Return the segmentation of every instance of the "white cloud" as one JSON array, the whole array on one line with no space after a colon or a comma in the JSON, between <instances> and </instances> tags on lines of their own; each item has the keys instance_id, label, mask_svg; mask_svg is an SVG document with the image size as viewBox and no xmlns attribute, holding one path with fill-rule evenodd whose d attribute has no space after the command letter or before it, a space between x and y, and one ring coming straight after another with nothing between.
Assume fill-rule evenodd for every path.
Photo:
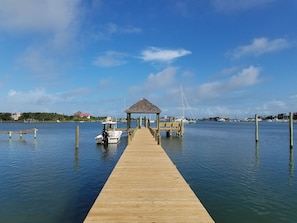
<instances>
[{"instance_id":1,"label":"white cloud","mask_svg":"<svg viewBox=\"0 0 297 223\"><path fill-rule=\"evenodd\" d=\"M196 87L191 87L191 84L184 89L187 100L193 111L197 109L196 113L201 117L202 113L208 114L208 116L222 114L226 115L230 114L239 117L247 112L247 108L241 109L234 107L231 108L223 105L228 104L232 101L232 104L236 104L236 100L241 101L241 107L245 101L246 98L250 99L250 93L246 89L260 83L260 75L261 69L254 66L250 66L238 71L236 69L232 69L234 74L230 75L230 71L228 76L222 76L225 78L210 82L207 82ZM148 75L146 82L141 85L130 87L130 95L142 95L152 100L157 104L161 104L164 106L163 111L167 110L167 114L172 114L176 115L181 102L180 87L184 80L179 83L178 78L184 78L184 75L177 76L179 68L170 66L157 73L152 73ZM204 108L210 104L213 112L200 110ZM216 104L215 108L211 105Z\"/></svg>"},{"instance_id":2,"label":"white cloud","mask_svg":"<svg viewBox=\"0 0 297 223\"><path fill-rule=\"evenodd\" d=\"M77 16L80 0L32 0L21 1L15 0L2 0L0 3L1 12L0 17L0 28L9 31L18 33L21 32L60 32L69 29L77 19Z\"/></svg>"},{"instance_id":3,"label":"white cloud","mask_svg":"<svg viewBox=\"0 0 297 223\"><path fill-rule=\"evenodd\" d=\"M144 95L149 98L151 97L155 97L159 99L163 98L164 92L169 91L172 86L176 83L176 74L178 69L179 68L170 66L157 73L150 73L147 78L145 82L141 85L136 85L129 88L130 94L133 95Z\"/></svg>"},{"instance_id":4,"label":"white cloud","mask_svg":"<svg viewBox=\"0 0 297 223\"><path fill-rule=\"evenodd\" d=\"M231 67L230 67L222 70L214 74L215 77L219 77L223 76L222 77L231 75L232 73L236 72L239 68L235 66Z\"/></svg>"},{"instance_id":5,"label":"white cloud","mask_svg":"<svg viewBox=\"0 0 297 223\"><path fill-rule=\"evenodd\" d=\"M180 57L185 56L191 54L191 52L187 50L183 49L172 50L170 49L163 49L155 47L149 47L148 49L144 50L141 54L141 59L145 61L154 61L165 62L169 62Z\"/></svg>"},{"instance_id":6,"label":"white cloud","mask_svg":"<svg viewBox=\"0 0 297 223\"><path fill-rule=\"evenodd\" d=\"M134 33L138 33L142 32L142 29L141 29L137 27L135 27L131 25L124 27L116 25L118 24L112 23L108 23L106 27L107 31L108 34L110 35L120 33L127 34Z\"/></svg>"},{"instance_id":7,"label":"white cloud","mask_svg":"<svg viewBox=\"0 0 297 223\"><path fill-rule=\"evenodd\" d=\"M7 96L0 97L0 99L5 105L5 109L8 111L35 111L33 112L39 111L43 111L45 112L50 111L59 112L55 109L57 109L58 105L63 105L63 106L71 104L75 101L77 102L81 96L87 94L88 90L85 88L79 88L64 92L56 93L51 93L47 92L45 88L39 88L26 91L20 91L12 89L7 93Z\"/></svg>"},{"instance_id":8,"label":"white cloud","mask_svg":"<svg viewBox=\"0 0 297 223\"><path fill-rule=\"evenodd\" d=\"M218 81L214 81L214 82L205 83L198 87L198 91L197 94L201 96L199 97L205 98L203 97L208 98L216 97L220 96L224 88L224 83Z\"/></svg>"},{"instance_id":9,"label":"white cloud","mask_svg":"<svg viewBox=\"0 0 297 223\"><path fill-rule=\"evenodd\" d=\"M90 27L91 30L85 38L87 38L91 41L105 40L109 40L112 36L117 35L133 34L137 34L142 32L142 29L138 27L132 26L134 25L121 26L115 23L110 23L112 22L101 25L103 24L100 24L93 27Z\"/></svg>"},{"instance_id":10,"label":"white cloud","mask_svg":"<svg viewBox=\"0 0 297 223\"><path fill-rule=\"evenodd\" d=\"M290 98L294 100L296 100L297 98L297 94L295 95L291 95Z\"/></svg>"},{"instance_id":11,"label":"white cloud","mask_svg":"<svg viewBox=\"0 0 297 223\"><path fill-rule=\"evenodd\" d=\"M12 89L8 92L8 96L11 96L9 97L16 95L18 93L14 90Z\"/></svg>"},{"instance_id":12,"label":"white cloud","mask_svg":"<svg viewBox=\"0 0 297 223\"><path fill-rule=\"evenodd\" d=\"M251 55L258 56L263 54L281 50L287 48L291 46L291 43L287 40L282 38L271 40L267 39L269 38L261 37L263 38L255 38L252 42L251 44L237 47L236 49L228 53L232 56L230 57L237 59L241 57Z\"/></svg>"},{"instance_id":13,"label":"white cloud","mask_svg":"<svg viewBox=\"0 0 297 223\"><path fill-rule=\"evenodd\" d=\"M218 117L223 117L238 118L251 117L251 114L250 109L245 108L244 110L240 109L236 109L224 106L208 106L210 107L203 108L199 108L197 111L197 112L201 118Z\"/></svg>"},{"instance_id":14,"label":"white cloud","mask_svg":"<svg viewBox=\"0 0 297 223\"><path fill-rule=\"evenodd\" d=\"M277 0L212 0L212 4L214 8L216 11L225 12L238 11L242 11L251 9L265 6L276 1Z\"/></svg>"},{"instance_id":15,"label":"white cloud","mask_svg":"<svg viewBox=\"0 0 297 223\"><path fill-rule=\"evenodd\" d=\"M46 79L54 77L55 72L55 68L57 64L57 62L53 57L52 59L48 53L46 56L45 50L47 49L36 47L28 47L25 52L21 55L19 57L17 62L22 66L23 66L33 72L36 76L46 78Z\"/></svg>"},{"instance_id":16,"label":"white cloud","mask_svg":"<svg viewBox=\"0 0 297 223\"><path fill-rule=\"evenodd\" d=\"M57 70L61 71L63 68L55 69L63 63L68 63L71 57L70 55L80 46L77 41L78 31L80 27L81 18L83 10L81 6L81 0L28 0L24 1L12 0L2 0L0 3L0 32L11 34L12 38L19 38L23 35L27 40L24 46L19 49L24 51L18 53L19 57L16 56L18 65L21 65L30 70L30 73L34 73L39 76L48 77L52 76Z\"/></svg>"},{"instance_id":17,"label":"white cloud","mask_svg":"<svg viewBox=\"0 0 297 223\"><path fill-rule=\"evenodd\" d=\"M260 68L254 67L255 66L251 66L249 67L244 69L237 74L232 76L231 77L230 79L222 81L218 81L210 82L203 84L198 88L198 95L203 95L204 98L226 97L226 94L229 94L234 92L235 91L242 90L243 88L257 84L259 81Z\"/></svg>"},{"instance_id":18,"label":"white cloud","mask_svg":"<svg viewBox=\"0 0 297 223\"><path fill-rule=\"evenodd\" d=\"M288 108L286 102L279 100L273 99L273 100L265 102L264 104L258 107L257 108L257 109L260 114L267 115L276 115L275 112L276 111L278 112L276 113L286 112Z\"/></svg>"},{"instance_id":19,"label":"white cloud","mask_svg":"<svg viewBox=\"0 0 297 223\"><path fill-rule=\"evenodd\" d=\"M19 109L31 107L39 107L39 109L56 101L60 99L59 98L55 96L49 94L44 90L46 89L37 89L31 90L27 92L18 91L11 89L8 93L8 97L4 98L4 102L5 100L8 108L11 105L19 107Z\"/></svg>"},{"instance_id":20,"label":"white cloud","mask_svg":"<svg viewBox=\"0 0 297 223\"><path fill-rule=\"evenodd\" d=\"M169 67L156 74L152 74L154 73L149 74L146 84L147 88L150 89L162 88L170 85L175 82L175 76L177 69L176 67Z\"/></svg>"},{"instance_id":21,"label":"white cloud","mask_svg":"<svg viewBox=\"0 0 297 223\"><path fill-rule=\"evenodd\" d=\"M104 55L97 57L93 62L94 65L101 67L109 67L122 65L128 62L125 59L125 58L127 55L123 53L114 51L108 51L104 53Z\"/></svg>"},{"instance_id":22,"label":"white cloud","mask_svg":"<svg viewBox=\"0 0 297 223\"><path fill-rule=\"evenodd\" d=\"M239 74L232 76L228 83L229 87L234 89L253 85L257 84L259 81L258 77L259 79L260 68L254 67L255 66L250 66L250 67L243 69Z\"/></svg>"}]
</instances>

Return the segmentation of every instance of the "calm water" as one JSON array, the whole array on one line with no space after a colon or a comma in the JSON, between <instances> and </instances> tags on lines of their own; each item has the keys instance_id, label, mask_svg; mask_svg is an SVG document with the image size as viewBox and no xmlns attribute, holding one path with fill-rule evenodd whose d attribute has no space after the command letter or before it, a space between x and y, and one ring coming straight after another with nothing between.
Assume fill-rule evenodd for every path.
<instances>
[{"instance_id":1,"label":"calm water","mask_svg":"<svg viewBox=\"0 0 297 223\"><path fill-rule=\"evenodd\" d=\"M297 152L290 154L289 143L289 130L288 123L259 123L259 142L257 146L254 141L254 123L235 123L199 122L193 125L186 125L185 135L182 139L175 137L167 138L162 136L162 146L213 218L217 223L234 222L287 222L297 222L297 192L296 171L294 167ZM18 131L38 127L37 137L35 141L32 133L23 136L22 140L15 134L10 141L7 135L0 135L0 222L54 222L62 222L77 223L82 222L126 146L127 140L126 136L122 137L120 144L107 149L95 144L94 138L101 130L101 125L97 123L0 123L0 131ZM80 135L79 150L75 149L75 125L80 125ZM297 137L293 142L297 143Z\"/></svg>"}]
</instances>

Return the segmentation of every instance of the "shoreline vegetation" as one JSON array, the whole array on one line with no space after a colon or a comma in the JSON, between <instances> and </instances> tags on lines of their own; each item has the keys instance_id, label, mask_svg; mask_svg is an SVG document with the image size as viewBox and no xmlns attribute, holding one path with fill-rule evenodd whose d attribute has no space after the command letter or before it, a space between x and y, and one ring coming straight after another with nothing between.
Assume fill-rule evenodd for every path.
<instances>
[{"instance_id":1,"label":"shoreline vegetation","mask_svg":"<svg viewBox=\"0 0 297 223\"><path fill-rule=\"evenodd\" d=\"M85 114L79 111L72 115L68 115L48 112L30 112L18 113L0 112L0 122L25 122L29 123L36 122L98 122L106 120L107 116L92 116L89 114ZM242 119L232 118L222 116L218 117L211 117L207 118L195 119L197 121L208 121L229 122L254 122L256 117ZM289 115L282 113L282 114L266 116L258 116L258 121L273 122L289 122ZM174 117L164 116L166 117L161 117L160 121L173 121ZM297 123L297 111L293 115L293 121ZM118 121L121 122L126 122L126 118L119 118Z\"/></svg>"},{"instance_id":2,"label":"shoreline vegetation","mask_svg":"<svg viewBox=\"0 0 297 223\"><path fill-rule=\"evenodd\" d=\"M107 117L96 117L84 114L80 112L78 112L73 115L67 115L55 113L39 112L34 112L14 113L10 113L6 112L2 113L0 111L0 122L70 122L83 121L92 122L101 121L105 119Z\"/></svg>"}]
</instances>

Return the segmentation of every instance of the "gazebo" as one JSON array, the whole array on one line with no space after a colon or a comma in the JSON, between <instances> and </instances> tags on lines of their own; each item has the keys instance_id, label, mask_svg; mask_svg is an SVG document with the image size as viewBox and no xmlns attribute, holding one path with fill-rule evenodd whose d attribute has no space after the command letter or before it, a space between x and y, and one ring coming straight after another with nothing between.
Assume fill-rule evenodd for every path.
<instances>
[{"instance_id":1,"label":"gazebo","mask_svg":"<svg viewBox=\"0 0 297 223\"><path fill-rule=\"evenodd\" d=\"M157 123L156 123L158 134L160 129L159 128L160 116L161 110L156 106L146 99L144 97L124 111L127 113L127 129L128 133L131 127L131 114L156 114L156 119Z\"/></svg>"}]
</instances>

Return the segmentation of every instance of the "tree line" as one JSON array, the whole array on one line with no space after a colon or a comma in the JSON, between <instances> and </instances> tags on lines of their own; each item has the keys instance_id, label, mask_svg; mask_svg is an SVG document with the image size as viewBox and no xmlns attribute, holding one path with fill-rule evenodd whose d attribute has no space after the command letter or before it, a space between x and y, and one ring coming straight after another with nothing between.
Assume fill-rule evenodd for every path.
<instances>
[{"instance_id":1,"label":"tree line","mask_svg":"<svg viewBox=\"0 0 297 223\"><path fill-rule=\"evenodd\" d=\"M97 117L91 116L89 120L87 117L81 117L79 116L80 112L78 112L73 115L67 115L55 113L39 112L27 112L21 113L19 118L18 116L17 120L15 120L13 116L13 113L4 112L0 113L0 120L3 121L17 121L21 122L28 121L43 121L47 122L54 121L96 121L105 119L107 117Z\"/></svg>"}]
</instances>

